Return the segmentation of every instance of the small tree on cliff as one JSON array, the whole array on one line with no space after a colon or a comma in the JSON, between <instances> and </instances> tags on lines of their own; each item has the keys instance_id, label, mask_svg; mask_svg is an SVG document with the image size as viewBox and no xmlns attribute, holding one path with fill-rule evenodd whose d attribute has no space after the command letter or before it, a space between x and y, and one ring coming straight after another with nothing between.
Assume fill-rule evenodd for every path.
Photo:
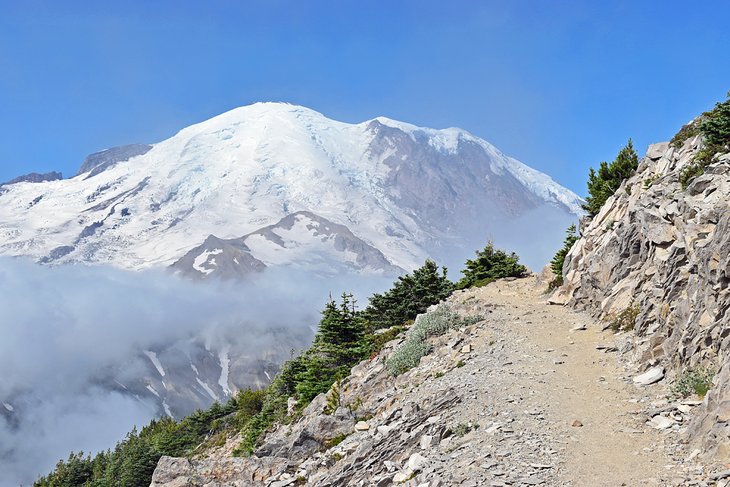
<instances>
[{"instance_id":1,"label":"small tree on cliff","mask_svg":"<svg viewBox=\"0 0 730 487\"><path fill-rule=\"evenodd\" d=\"M591 217L595 216L600 210L603 205L616 191L624 180L633 175L638 166L638 156L633 146L632 140L629 139L627 145L620 150L615 160L611 163L601 162L597 172L591 167L587 185L589 194L586 198L586 202L583 207Z\"/></svg>"}]
</instances>

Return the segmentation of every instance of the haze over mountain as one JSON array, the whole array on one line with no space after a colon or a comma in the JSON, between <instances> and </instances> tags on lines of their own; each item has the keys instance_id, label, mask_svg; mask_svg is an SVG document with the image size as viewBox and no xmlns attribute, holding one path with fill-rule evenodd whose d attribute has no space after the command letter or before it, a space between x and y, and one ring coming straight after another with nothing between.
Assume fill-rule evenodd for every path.
<instances>
[{"instance_id":1,"label":"haze over mountain","mask_svg":"<svg viewBox=\"0 0 730 487\"><path fill-rule=\"evenodd\" d=\"M545 175L507 156L483 140L457 128L438 130L423 128L381 117L358 124L339 123L307 108L279 103L259 103L235 109L183 130L169 139L151 146L140 144L107 150L87 158L78 175L68 180L6 185L0 197L0 254L30 256L41 262L57 264L79 262L138 269L173 265L184 273L206 278L216 274L217 262L226 261L226 274L245 274L262 266L293 265L328 274L346 268L368 274L392 274L414 268L429 256L455 264L489 239L509 242L533 267L544 265L553 246L545 244L543 253L531 251L532 234L539 233L542 240L559 242L562 230L580 211L580 198ZM208 248L202 244L211 236L223 240L244 239L241 259L228 255L230 248ZM284 218L305 211L294 220L281 227ZM516 240L512 234L517 226L526 229Z\"/></svg>"}]
</instances>

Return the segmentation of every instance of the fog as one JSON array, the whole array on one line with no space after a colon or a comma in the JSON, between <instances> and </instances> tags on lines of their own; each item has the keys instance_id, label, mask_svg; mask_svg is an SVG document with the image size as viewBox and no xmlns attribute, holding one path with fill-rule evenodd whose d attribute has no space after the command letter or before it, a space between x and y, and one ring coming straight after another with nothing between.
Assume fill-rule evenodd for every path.
<instances>
[{"instance_id":1,"label":"fog","mask_svg":"<svg viewBox=\"0 0 730 487\"><path fill-rule=\"evenodd\" d=\"M461 271L464 267L464 262L475 257L475 252L483 249L488 242L493 242L496 248L518 254L520 262L534 272L540 272L550 261L555 254L563 245L566 229L572 224L578 224L578 218L558 208L549 206L542 206L525 212L519 216L511 219L493 214L485 214L479 227L489 229L485 231L476 231L472 228L468 229L459 229L457 233L459 237L450 241L442 237L444 247L430 249L438 263L448 267L448 275L451 280L458 281L462 276Z\"/></svg>"},{"instance_id":2,"label":"fog","mask_svg":"<svg viewBox=\"0 0 730 487\"><path fill-rule=\"evenodd\" d=\"M134 359L141 351L193 337L204 337L208 340L224 340L238 353L255 353L266 348L269 328L282 329L295 337L310 337L329 294L336 296L344 291L353 292L363 305L371 292L385 290L393 280L350 276L329 279L294 273L288 270L267 271L248 283L198 283L182 280L163 272L132 272L102 267L78 266L45 267L22 259L0 257L0 427L0 485L28 485L40 475L48 473L59 459L66 458L71 451L95 452L112 447L135 425L142 426L156 415L154 404L101 387L98 379L106 370L120 368L132 376L135 372Z\"/></svg>"}]
</instances>

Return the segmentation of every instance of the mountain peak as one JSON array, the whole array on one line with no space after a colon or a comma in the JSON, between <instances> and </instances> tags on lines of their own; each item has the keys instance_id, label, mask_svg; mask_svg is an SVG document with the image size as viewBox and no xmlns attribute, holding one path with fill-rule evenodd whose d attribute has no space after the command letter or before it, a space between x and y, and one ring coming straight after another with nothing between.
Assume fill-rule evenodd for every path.
<instances>
[{"instance_id":1,"label":"mountain peak","mask_svg":"<svg viewBox=\"0 0 730 487\"><path fill-rule=\"evenodd\" d=\"M251 234L296 212L308 211L348 230L359 241L383 254L379 267L415 268L428 256L437 257L481 246L486 238L510 238L505 222L524 224L537 229L531 215L538 211L550 213L550 218L539 217L540 226L553 221L555 246L562 240L562 229L580 213L580 199L547 176L503 154L487 142L455 127L441 130L425 128L381 117L357 124L334 121L309 108L280 102L266 102L239 107L185 129L155 145L136 145L106 150L88 157L85 175L54 183L9 186L0 197L0 226L9 230L0 242L0 254L29 255L41 261L105 263L133 269L171 265L211 235L227 240Z\"/></svg>"}]
</instances>

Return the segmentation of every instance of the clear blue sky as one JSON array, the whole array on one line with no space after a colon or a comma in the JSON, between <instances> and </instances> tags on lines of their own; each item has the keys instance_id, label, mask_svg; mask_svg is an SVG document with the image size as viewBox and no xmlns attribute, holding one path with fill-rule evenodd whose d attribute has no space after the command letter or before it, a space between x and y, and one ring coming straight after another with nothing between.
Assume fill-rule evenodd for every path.
<instances>
[{"instance_id":1,"label":"clear blue sky","mask_svg":"<svg viewBox=\"0 0 730 487\"><path fill-rule=\"evenodd\" d=\"M305 105L338 120L357 122L380 115L431 127L459 126L490 141L505 152L546 173L582 195L588 166L612 157L630 136L642 153L648 143L669 139L684 122L723 99L730 88L730 2L618 1L346 1L144 1L132 2L0 0L0 182L24 172L58 170L72 176L87 153L124 143L160 141L184 127L234 107L258 101L285 101Z\"/></svg>"}]
</instances>

